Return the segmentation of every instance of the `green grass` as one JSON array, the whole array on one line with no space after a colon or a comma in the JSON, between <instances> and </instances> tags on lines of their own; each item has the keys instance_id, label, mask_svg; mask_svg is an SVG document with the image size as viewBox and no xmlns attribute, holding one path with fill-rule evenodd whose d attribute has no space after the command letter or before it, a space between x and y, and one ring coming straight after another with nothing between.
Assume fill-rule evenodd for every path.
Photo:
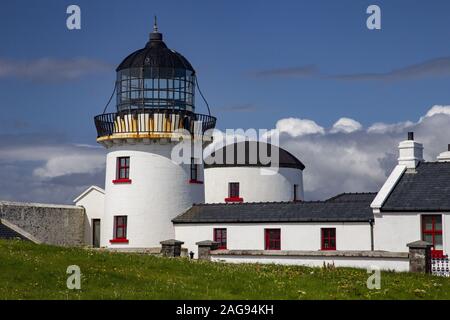
<instances>
[{"instance_id":1,"label":"green grass","mask_svg":"<svg viewBox=\"0 0 450 320\"><path fill-rule=\"evenodd\" d=\"M136 254L100 252L76 248L64 248L17 241L0 241L0 299L450 299L450 279L425 275L405 273L382 272L381 290L370 290L366 288L367 271L348 268L313 268L293 266L262 265L254 264L239 265L193 261L181 258L175 259ZM82 276L81 290L67 290L66 285L67 275L66 270L69 265L77 265L81 268Z\"/></svg>"}]
</instances>

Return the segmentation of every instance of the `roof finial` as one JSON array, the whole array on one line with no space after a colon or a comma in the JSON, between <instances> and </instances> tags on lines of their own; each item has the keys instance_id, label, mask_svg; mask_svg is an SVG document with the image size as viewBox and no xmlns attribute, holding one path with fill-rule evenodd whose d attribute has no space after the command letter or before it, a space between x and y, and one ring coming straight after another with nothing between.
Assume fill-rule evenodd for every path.
<instances>
[{"instance_id":1,"label":"roof finial","mask_svg":"<svg viewBox=\"0 0 450 320\"><path fill-rule=\"evenodd\" d=\"M154 22L153 31L154 33L158 33L157 18L156 14L154 17Z\"/></svg>"}]
</instances>

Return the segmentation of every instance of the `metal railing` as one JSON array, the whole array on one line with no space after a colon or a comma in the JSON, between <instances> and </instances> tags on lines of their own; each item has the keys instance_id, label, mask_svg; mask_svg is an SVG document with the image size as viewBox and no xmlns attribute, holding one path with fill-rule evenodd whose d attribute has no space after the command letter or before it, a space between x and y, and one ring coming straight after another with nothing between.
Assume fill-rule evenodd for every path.
<instances>
[{"instance_id":1,"label":"metal railing","mask_svg":"<svg viewBox=\"0 0 450 320\"><path fill-rule=\"evenodd\" d=\"M175 132L182 129L189 131L191 135L203 135L206 131L215 127L216 122L216 118L212 116L201 114L197 114L183 110L161 109L143 109L138 110L132 110L124 112L112 113L104 113L93 118L95 123L98 138L118 134L137 133L148 134L152 133L159 134L167 134Z\"/></svg>"}]
</instances>

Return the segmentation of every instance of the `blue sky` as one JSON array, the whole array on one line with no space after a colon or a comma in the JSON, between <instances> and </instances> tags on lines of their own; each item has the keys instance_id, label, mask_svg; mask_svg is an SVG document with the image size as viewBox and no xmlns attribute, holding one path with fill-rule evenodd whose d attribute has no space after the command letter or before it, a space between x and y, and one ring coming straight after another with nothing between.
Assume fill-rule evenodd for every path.
<instances>
[{"instance_id":1,"label":"blue sky","mask_svg":"<svg viewBox=\"0 0 450 320\"><path fill-rule=\"evenodd\" d=\"M431 105L450 102L450 93L447 82L450 72L438 75L392 80L340 80L329 76L349 74L382 73L423 63L436 58L450 56L450 2L433 0L432 4L422 1L260 1L54 1L3 1L0 12L0 36L2 40L0 59L13 60L19 63L45 58L62 60L82 58L105 64L102 68L70 81L44 81L40 78L32 80L17 76L0 76L0 98L4 111L0 116L9 125L0 129L2 133L52 131L76 143L96 143L92 117L101 112L111 92L114 81L114 69L126 55L145 45L152 26L153 15L158 14L160 28L168 45L186 56L197 70L200 84L222 128L241 127L272 128L279 118L294 117L313 119L325 127L331 126L339 117L345 116L356 119L364 125L381 121L393 122L418 118ZM82 11L82 31L68 31L65 25L66 9L69 4L78 4ZM375 2L382 9L382 31L371 31L366 28L366 7ZM260 74L265 71L301 68L312 66L321 74L308 76ZM197 98L197 111L205 112L204 104Z\"/></svg>"},{"instance_id":2,"label":"blue sky","mask_svg":"<svg viewBox=\"0 0 450 320\"><path fill-rule=\"evenodd\" d=\"M447 143L445 130L432 131L429 126L448 121L436 118L421 122L417 120L435 105L445 106L432 110L450 114L450 51L450 1L366 1L362 0L322 1L227 1L215 0L179 1L57 0L25 1L19 0L0 3L0 121L0 166L0 199L9 199L68 202L87 185L103 183L104 151L96 146L93 117L101 113L113 89L116 66L130 53L145 46L156 14L166 44L184 55L196 69L199 82L221 129L232 128L272 128L285 125L287 132L298 125L302 131L306 123L299 120L279 122L288 118L314 120L313 131L323 135L320 148L311 149L308 141L316 141L314 136L294 136L289 142L294 151L307 166L306 182L314 185L308 174L319 176L323 170L316 162L322 151L338 141L350 145L360 143L360 159L365 159L373 150L364 149L369 140L381 149L389 142L389 150L376 153L381 158L376 183L359 183L371 168L365 167L351 180L348 172L340 176L330 171L321 181L326 184L327 178L335 174L337 187L319 192L321 196L343 191L374 191L394 163L396 143L411 124L406 122L410 119L426 140L440 142L432 147L431 158ZM329 130L337 120L343 117L355 119L366 129L374 123L401 124L396 128L387 126L382 139L371 132L356 131L344 137ZM82 30L69 31L66 27L66 8L72 4L80 5L82 14ZM374 3L381 7L382 29L374 31L366 29L366 7ZM89 158L84 170L76 171L69 166ZM206 113L206 108L197 94L197 112ZM74 155L69 161L58 161L65 155ZM307 158L306 150L317 158ZM329 170L343 170L338 165ZM86 169L88 163L96 169Z\"/></svg>"}]
</instances>

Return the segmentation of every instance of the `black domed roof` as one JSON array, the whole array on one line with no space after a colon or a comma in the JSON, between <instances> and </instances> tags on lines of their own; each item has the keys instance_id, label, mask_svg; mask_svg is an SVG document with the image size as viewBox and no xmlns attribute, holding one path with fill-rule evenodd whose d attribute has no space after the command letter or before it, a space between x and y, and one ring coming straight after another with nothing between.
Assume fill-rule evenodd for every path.
<instances>
[{"instance_id":1,"label":"black domed roof","mask_svg":"<svg viewBox=\"0 0 450 320\"><path fill-rule=\"evenodd\" d=\"M264 147L267 151L266 155L270 156L271 148L277 148L279 157L278 162L278 167L293 168L304 170L305 167L303 163L293 155L287 151L274 145L259 141L243 141L241 142L237 142L233 144L227 145L216 151L206 158L204 166L205 168L226 167L270 167L272 164L264 164L262 160L261 162L259 150ZM238 161L237 154L242 146L245 151L245 161ZM234 150L234 157L233 161L228 160L226 154L228 149L230 151ZM255 162L252 156L251 158L249 155L250 150L257 150L257 158ZM221 154L219 160L217 154ZM215 159L217 163L210 163L214 161Z\"/></svg>"},{"instance_id":2,"label":"black domed roof","mask_svg":"<svg viewBox=\"0 0 450 320\"><path fill-rule=\"evenodd\" d=\"M145 47L134 52L124 59L120 65L116 69L117 72L124 69L133 68L144 68L142 67L151 68L151 67L158 68L164 68L183 69L191 71L195 74L195 71L187 59L179 53L168 48L162 39L163 39L162 34L156 30L150 34L150 39Z\"/></svg>"}]
</instances>

